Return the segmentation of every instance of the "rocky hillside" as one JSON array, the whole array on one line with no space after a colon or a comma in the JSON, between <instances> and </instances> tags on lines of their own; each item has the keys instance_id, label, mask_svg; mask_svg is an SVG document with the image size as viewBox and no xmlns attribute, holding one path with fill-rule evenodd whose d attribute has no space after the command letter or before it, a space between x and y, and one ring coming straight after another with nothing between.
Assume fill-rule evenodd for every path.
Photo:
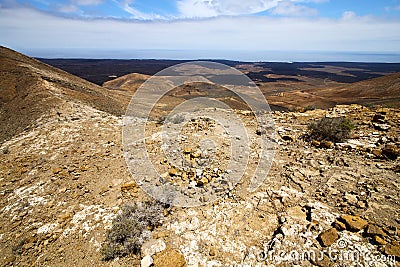
<instances>
[{"instance_id":1,"label":"rocky hillside","mask_svg":"<svg viewBox=\"0 0 400 267\"><path fill-rule=\"evenodd\" d=\"M110 93L106 90L98 86L70 74L23 55L4 47L0 47L0 142L7 140L24 131L32 128L35 121L43 116L51 114L58 114L62 111L62 107L65 103L70 101L79 102L103 110L112 114L122 114L123 108L119 103L113 100Z\"/></svg>"},{"instance_id":2,"label":"rocky hillside","mask_svg":"<svg viewBox=\"0 0 400 267\"><path fill-rule=\"evenodd\" d=\"M122 118L107 112L108 103L115 100L105 88L92 86L84 81L20 55L3 50L2 67L6 64L14 69L2 68L1 100L1 130L5 132L0 150L0 266L169 266L343 266L392 266L399 263L400 251L398 230L400 226L400 179L400 111L394 108L368 108L357 105L337 106L328 110L313 110L305 112L272 112L277 136L273 141L276 146L276 151L270 171L263 185L251 194L243 189L257 162L257 153L250 153L244 181L234 188L226 184L221 198L198 207L185 208L164 207L162 224L153 229L136 254L104 260L103 244L110 236L108 232L124 203L142 203L151 199L133 179L128 171L122 152ZM229 137L222 133L215 122L199 118L189 123L183 140L185 157L196 165L208 160L207 151L197 144L201 135L206 133L221 149L220 158L211 162L215 168L197 174L197 169L179 170L160 155L158 147L162 125L156 121L149 122L146 141L150 158L165 179L175 183L192 187L207 189L229 171L224 164ZM308 125L324 117L347 117L356 126L349 138L341 143L308 138ZM257 152L256 137L260 134L250 113L235 110L248 129L252 152ZM3 123L10 115L20 120L11 125ZM23 70L27 74L19 80L14 75Z\"/></svg>"}]
</instances>

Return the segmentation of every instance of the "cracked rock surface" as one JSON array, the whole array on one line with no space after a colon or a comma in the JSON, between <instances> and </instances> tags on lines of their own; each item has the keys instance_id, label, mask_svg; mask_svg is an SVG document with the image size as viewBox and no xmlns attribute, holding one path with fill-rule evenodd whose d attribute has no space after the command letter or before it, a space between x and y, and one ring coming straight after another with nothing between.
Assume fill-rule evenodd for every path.
<instances>
[{"instance_id":1,"label":"cracked rock surface","mask_svg":"<svg viewBox=\"0 0 400 267\"><path fill-rule=\"evenodd\" d=\"M5 266L72 266L123 266L127 265L140 266L142 259L147 257L144 263L159 266L174 264L178 266L281 266L297 264L303 266L356 266L357 262L339 256L341 252L359 253L362 266L388 266L399 257L399 152L400 112L395 109L369 109L358 105L338 106L329 110L315 110L304 112L276 112L272 114L276 124L276 152L268 175L260 188L251 193L247 191L248 180L257 164L257 130L252 116L241 114L240 117L249 128L250 146L248 166L243 179L235 188L222 183L223 191L218 199L200 206L187 208L169 207L163 225L154 231L146 255L131 256L107 262L101 260L100 248L113 219L123 203L144 201L151 199L132 178L127 169L122 151L122 119L79 103L65 102L61 108L39 118L32 128L3 143L0 149L0 252L0 265ZM230 172L223 160L218 161L207 156L207 148L189 139L207 131L221 157L228 157L228 145L222 134L213 139L211 135L217 127L198 119L190 124L182 144L182 153L188 164L184 169L174 166L157 151L159 124L149 123L149 156L154 151L153 161L165 180L206 190ZM357 126L349 140L325 148L305 139L308 124L326 116L346 116ZM376 128L374 124L378 121L391 127Z\"/></svg>"}]
</instances>

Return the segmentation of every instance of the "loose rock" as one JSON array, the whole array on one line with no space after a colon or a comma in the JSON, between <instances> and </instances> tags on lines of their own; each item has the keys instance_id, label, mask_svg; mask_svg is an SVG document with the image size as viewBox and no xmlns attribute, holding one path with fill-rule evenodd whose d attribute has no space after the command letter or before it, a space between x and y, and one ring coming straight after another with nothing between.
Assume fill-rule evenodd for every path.
<instances>
[{"instance_id":1,"label":"loose rock","mask_svg":"<svg viewBox=\"0 0 400 267\"><path fill-rule=\"evenodd\" d=\"M400 148L395 145L386 145L382 150L382 155L388 158L389 159L393 160L397 159L398 156L400 156Z\"/></svg>"},{"instance_id":2,"label":"loose rock","mask_svg":"<svg viewBox=\"0 0 400 267\"><path fill-rule=\"evenodd\" d=\"M374 236L373 239L374 243L380 245L386 245L387 243L384 239L378 236Z\"/></svg>"},{"instance_id":3,"label":"loose rock","mask_svg":"<svg viewBox=\"0 0 400 267\"><path fill-rule=\"evenodd\" d=\"M153 264L153 260L151 256L148 255L144 257L141 261L141 267L149 267Z\"/></svg>"},{"instance_id":4,"label":"loose rock","mask_svg":"<svg viewBox=\"0 0 400 267\"><path fill-rule=\"evenodd\" d=\"M318 238L322 246L326 247L331 245L332 244L337 240L338 240L339 236L335 228L332 228L322 233L318 236Z\"/></svg>"},{"instance_id":5,"label":"loose rock","mask_svg":"<svg viewBox=\"0 0 400 267\"><path fill-rule=\"evenodd\" d=\"M179 267L183 267L187 266L186 261L184 257L181 253L176 250L171 249L167 249L159 253L154 256L154 267L172 267L170 266Z\"/></svg>"},{"instance_id":6,"label":"loose rock","mask_svg":"<svg viewBox=\"0 0 400 267\"><path fill-rule=\"evenodd\" d=\"M396 244L397 245L390 244L386 244L383 249L383 253L384 253L389 256L389 255L394 256L399 260L400 256L400 246Z\"/></svg>"},{"instance_id":7,"label":"loose rock","mask_svg":"<svg viewBox=\"0 0 400 267\"><path fill-rule=\"evenodd\" d=\"M320 142L320 147L323 148L329 149L334 148L334 143L331 141L324 140Z\"/></svg>"},{"instance_id":8,"label":"loose rock","mask_svg":"<svg viewBox=\"0 0 400 267\"><path fill-rule=\"evenodd\" d=\"M125 191L130 190L136 187L137 187L137 183L134 181L126 183L122 185L121 186L121 191Z\"/></svg>"},{"instance_id":9,"label":"loose rock","mask_svg":"<svg viewBox=\"0 0 400 267\"><path fill-rule=\"evenodd\" d=\"M297 139L296 138L290 135L283 135L282 138L284 141L293 142Z\"/></svg>"},{"instance_id":10,"label":"loose rock","mask_svg":"<svg viewBox=\"0 0 400 267\"><path fill-rule=\"evenodd\" d=\"M387 235L382 231L382 229L375 225L371 224L369 224L366 228L364 233L365 233L366 236L379 236L383 237Z\"/></svg>"},{"instance_id":11,"label":"loose rock","mask_svg":"<svg viewBox=\"0 0 400 267\"><path fill-rule=\"evenodd\" d=\"M332 226L339 231L341 231L346 230L346 226L343 222L336 220L333 224Z\"/></svg>"},{"instance_id":12,"label":"loose rock","mask_svg":"<svg viewBox=\"0 0 400 267\"><path fill-rule=\"evenodd\" d=\"M339 218L345 223L346 227L346 229L352 231L356 232L361 230L367 226L368 224L368 222L358 216L344 215L343 215Z\"/></svg>"},{"instance_id":13,"label":"loose rock","mask_svg":"<svg viewBox=\"0 0 400 267\"><path fill-rule=\"evenodd\" d=\"M162 251L166 248L166 245L164 241L160 239L154 240L156 239L151 239L143 244L141 248L142 257L143 256L153 256L153 255Z\"/></svg>"}]
</instances>

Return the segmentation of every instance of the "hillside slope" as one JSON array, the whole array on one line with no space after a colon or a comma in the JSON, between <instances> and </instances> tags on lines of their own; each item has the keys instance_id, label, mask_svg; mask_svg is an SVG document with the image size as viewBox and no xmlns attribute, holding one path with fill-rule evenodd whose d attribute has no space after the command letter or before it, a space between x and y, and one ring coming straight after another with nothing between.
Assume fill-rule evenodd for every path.
<instances>
[{"instance_id":1,"label":"hillside slope","mask_svg":"<svg viewBox=\"0 0 400 267\"><path fill-rule=\"evenodd\" d=\"M346 104L352 103L367 104L386 104L397 107L400 107L400 72L391 74L376 78L347 85L329 88L320 89L309 91L323 99L334 101L335 103Z\"/></svg>"},{"instance_id":2,"label":"hillside slope","mask_svg":"<svg viewBox=\"0 0 400 267\"><path fill-rule=\"evenodd\" d=\"M100 87L77 77L11 50L4 47L0 47L0 143L30 127L37 119L46 114L59 114L61 106L68 101L80 102L114 114L121 114L123 109L121 105L112 99L107 91Z\"/></svg>"}]
</instances>

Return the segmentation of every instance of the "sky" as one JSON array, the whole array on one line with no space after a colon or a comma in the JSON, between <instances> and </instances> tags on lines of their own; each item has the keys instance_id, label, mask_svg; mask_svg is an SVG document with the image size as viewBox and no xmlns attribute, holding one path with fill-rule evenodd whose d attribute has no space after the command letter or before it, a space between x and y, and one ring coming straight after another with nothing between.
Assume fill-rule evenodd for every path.
<instances>
[{"instance_id":1,"label":"sky","mask_svg":"<svg viewBox=\"0 0 400 267\"><path fill-rule=\"evenodd\" d=\"M0 0L0 44L33 56L51 57L140 58L211 58L244 59L248 55L255 59L265 60L266 53L287 54L287 60L297 52L306 55L316 51L326 55L334 53L391 54L400 56L400 0L159 0L60 0L56 1L44 0Z\"/></svg>"}]
</instances>

